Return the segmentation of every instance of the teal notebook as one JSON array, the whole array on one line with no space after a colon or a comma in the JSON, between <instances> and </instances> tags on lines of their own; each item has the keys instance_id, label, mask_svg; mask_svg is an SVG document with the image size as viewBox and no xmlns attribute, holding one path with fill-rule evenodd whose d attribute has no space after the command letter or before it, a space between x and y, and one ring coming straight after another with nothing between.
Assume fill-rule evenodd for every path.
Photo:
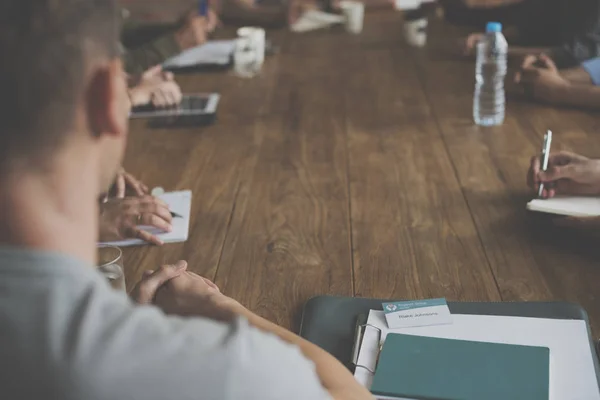
<instances>
[{"instance_id":1,"label":"teal notebook","mask_svg":"<svg viewBox=\"0 0 600 400\"><path fill-rule=\"evenodd\" d=\"M371 388L372 393L379 398L394 399L442 400L549 400L549 348L456 340L397 334L388 334L383 347Z\"/></svg>"}]
</instances>

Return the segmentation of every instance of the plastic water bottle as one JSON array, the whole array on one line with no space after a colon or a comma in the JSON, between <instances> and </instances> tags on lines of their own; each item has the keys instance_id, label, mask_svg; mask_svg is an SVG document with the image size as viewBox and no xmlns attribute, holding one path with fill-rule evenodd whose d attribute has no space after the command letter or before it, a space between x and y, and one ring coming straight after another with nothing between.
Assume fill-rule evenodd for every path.
<instances>
[{"instance_id":1,"label":"plastic water bottle","mask_svg":"<svg viewBox=\"0 0 600 400\"><path fill-rule=\"evenodd\" d=\"M473 113L475 124L483 126L493 126L502 124L505 117L505 96L504 81L507 69L507 57L508 45L506 40L502 33L502 24L495 22L488 22L486 29L486 33L477 45L476 76L476 84L475 88Z\"/></svg>"}]
</instances>

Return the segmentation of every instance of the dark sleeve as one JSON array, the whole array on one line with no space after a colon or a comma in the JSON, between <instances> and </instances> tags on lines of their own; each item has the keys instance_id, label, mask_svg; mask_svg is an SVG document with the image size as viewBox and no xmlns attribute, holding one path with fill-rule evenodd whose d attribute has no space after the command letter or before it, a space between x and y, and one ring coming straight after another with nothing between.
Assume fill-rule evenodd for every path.
<instances>
[{"instance_id":1,"label":"dark sleeve","mask_svg":"<svg viewBox=\"0 0 600 400\"><path fill-rule=\"evenodd\" d=\"M126 20L124 23L121 36L121 40L125 50L123 58L126 71L130 74L138 74L154 66L162 63L167 59L180 53L181 51L174 35L177 28L177 24L154 24L140 23L133 20Z\"/></svg>"},{"instance_id":2,"label":"dark sleeve","mask_svg":"<svg viewBox=\"0 0 600 400\"><path fill-rule=\"evenodd\" d=\"M166 60L180 53L181 51L173 33L160 37L152 41L132 49L125 49L125 53L123 59L126 71L130 74L139 74L156 65L161 64Z\"/></svg>"},{"instance_id":3,"label":"dark sleeve","mask_svg":"<svg viewBox=\"0 0 600 400\"><path fill-rule=\"evenodd\" d=\"M565 42L559 52L560 56L559 61L560 67L568 67L578 65L587 60L598 57L600 56L600 27L596 26L593 30L588 33L577 35Z\"/></svg>"},{"instance_id":4,"label":"dark sleeve","mask_svg":"<svg viewBox=\"0 0 600 400\"><path fill-rule=\"evenodd\" d=\"M563 39L558 54L557 58L561 67L567 67L579 65L584 61L600 56L600 0L580 0L576 2L570 2L564 1L562 13L563 19L561 24L564 28L562 33Z\"/></svg>"},{"instance_id":5,"label":"dark sleeve","mask_svg":"<svg viewBox=\"0 0 600 400\"><path fill-rule=\"evenodd\" d=\"M476 26L483 30L487 22L492 21L499 22L506 26L512 26L518 23L519 17L528 6L527 1L492 7L469 7L461 0L441 0L440 2L444 10L446 18L449 22L462 25Z\"/></svg>"}]
</instances>

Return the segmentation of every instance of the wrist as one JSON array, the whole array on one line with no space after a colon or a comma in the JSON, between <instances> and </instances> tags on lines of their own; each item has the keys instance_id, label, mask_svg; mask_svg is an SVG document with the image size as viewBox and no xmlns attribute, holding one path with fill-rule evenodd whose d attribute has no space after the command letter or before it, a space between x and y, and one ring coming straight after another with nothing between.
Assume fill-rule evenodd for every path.
<instances>
[{"instance_id":1,"label":"wrist","mask_svg":"<svg viewBox=\"0 0 600 400\"><path fill-rule=\"evenodd\" d=\"M219 310L219 314L223 316L225 320L231 320L238 316L247 316L248 310L237 301L231 298L220 293L219 293L212 297L212 302L215 309Z\"/></svg>"},{"instance_id":2,"label":"wrist","mask_svg":"<svg viewBox=\"0 0 600 400\"><path fill-rule=\"evenodd\" d=\"M175 40L174 40L179 49L179 51L184 51L192 47L194 47L188 42L190 42L188 39L188 35L184 26L177 31L175 32L173 36Z\"/></svg>"},{"instance_id":3,"label":"wrist","mask_svg":"<svg viewBox=\"0 0 600 400\"><path fill-rule=\"evenodd\" d=\"M573 87L570 82L566 81L564 83L555 87L552 91L550 102L557 105L562 104L569 104L571 100L572 96L572 89Z\"/></svg>"},{"instance_id":4,"label":"wrist","mask_svg":"<svg viewBox=\"0 0 600 400\"><path fill-rule=\"evenodd\" d=\"M130 101L132 107L140 106L148 104L150 100L149 96L139 87L135 87L128 90L129 97Z\"/></svg>"}]
</instances>

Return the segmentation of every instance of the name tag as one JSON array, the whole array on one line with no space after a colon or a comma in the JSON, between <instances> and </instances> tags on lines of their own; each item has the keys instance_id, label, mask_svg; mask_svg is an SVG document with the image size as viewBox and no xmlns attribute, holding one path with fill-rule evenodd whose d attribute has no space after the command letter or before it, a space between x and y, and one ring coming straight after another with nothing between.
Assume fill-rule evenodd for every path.
<instances>
[{"instance_id":1,"label":"name tag","mask_svg":"<svg viewBox=\"0 0 600 400\"><path fill-rule=\"evenodd\" d=\"M424 326L450 324L452 323L452 317L445 298L409 301L383 303L383 308L389 329Z\"/></svg>"}]
</instances>

